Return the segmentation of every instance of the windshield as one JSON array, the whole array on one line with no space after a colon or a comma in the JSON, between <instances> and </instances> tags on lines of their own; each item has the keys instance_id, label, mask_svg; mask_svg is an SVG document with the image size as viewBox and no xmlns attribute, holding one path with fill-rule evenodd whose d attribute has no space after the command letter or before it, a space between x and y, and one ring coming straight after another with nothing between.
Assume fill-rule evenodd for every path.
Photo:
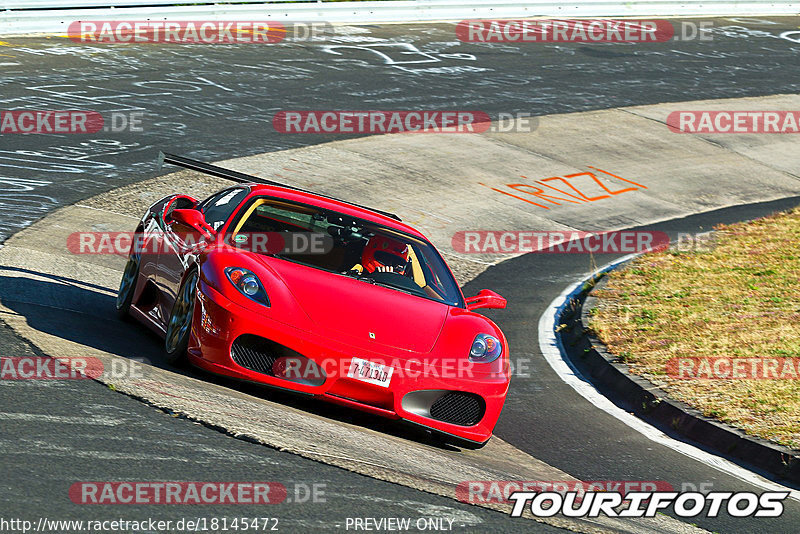
<instances>
[{"instance_id":1,"label":"windshield","mask_svg":"<svg viewBox=\"0 0 800 534\"><path fill-rule=\"evenodd\" d=\"M269 197L257 197L246 205L232 226L232 243L237 246L252 241L252 235L279 233L287 245L280 250L257 251L312 267L336 273L421 297L435 300L454 306L463 306L462 297L457 284L437 251L426 241L385 226L310 205L289 202ZM296 242L308 243L308 239L295 239L296 236L314 235L323 236L329 245L316 250L291 245Z\"/></svg>"}]
</instances>

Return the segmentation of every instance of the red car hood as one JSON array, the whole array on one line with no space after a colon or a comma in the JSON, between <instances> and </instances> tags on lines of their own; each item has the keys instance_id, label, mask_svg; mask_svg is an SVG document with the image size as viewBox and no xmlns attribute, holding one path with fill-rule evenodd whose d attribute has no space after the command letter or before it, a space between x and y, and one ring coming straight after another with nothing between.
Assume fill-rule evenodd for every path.
<instances>
[{"instance_id":1,"label":"red car hood","mask_svg":"<svg viewBox=\"0 0 800 534\"><path fill-rule=\"evenodd\" d=\"M420 353L426 353L431 351L442 329L448 314L448 308L446 304L407 294L402 292L283 260L263 258L271 268L280 276L303 310L313 321L317 333L369 350L377 344Z\"/></svg>"}]
</instances>

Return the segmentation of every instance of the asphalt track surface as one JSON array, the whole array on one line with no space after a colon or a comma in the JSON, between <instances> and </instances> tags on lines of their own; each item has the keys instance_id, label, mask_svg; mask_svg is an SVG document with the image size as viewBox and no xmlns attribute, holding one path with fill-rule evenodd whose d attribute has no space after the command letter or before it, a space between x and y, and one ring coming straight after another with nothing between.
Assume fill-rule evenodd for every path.
<instances>
[{"instance_id":1,"label":"asphalt track surface","mask_svg":"<svg viewBox=\"0 0 800 534\"><path fill-rule=\"evenodd\" d=\"M640 44L533 44L523 45L459 43L451 25L403 25L352 27L348 34L318 42L272 45L84 45L61 38L5 38L0 50L0 109L71 109L141 114L144 132L99 133L91 136L10 135L0 138L0 179L11 179L0 198L0 240L54 208L153 175L158 149L210 161L326 142L346 136L282 134L272 129L272 116L281 109L480 110L495 118L501 113L553 114L652 103L751 96L796 92L800 78L800 41L800 19L713 19L712 40Z\"/></svg>"},{"instance_id":2,"label":"asphalt track surface","mask_svg":"<svg viewBox=\"0 0 800 534\"><path fill-rule=\"evenodd\" d=\"M213 160L330 141L342 136L283 135L272 130L271 115L285 109L479 109L493 116L501 112L527 112L537 115L691 99L751 96L798 91L800 45L779 35L798 28L798 18L741 21L717 20L714 40L642 45L489 45L457 43L450 25L411 25L359 28L346 40L256 48L252 46L84 46L58 38L12 38L0 46L0 109L84 109L144 113L144 132L107 133L90 136L0 136L0 236L5 237L57 207L152 175L158 149ZM444 511L463 520L464 530L518 531L549 527L516 522L499 514L361 476L224 436L216 431L169 416L91 382L2 382L0 396L4 412L31 416L3 416L0 449L3 453L0 510L9 517L108 518L121 516L119 508L77 508L66 497L66 488L76 480L148 478L191 480L234 480L257 472L287 483L327 483L326 502L302 506L290 502L274 510L288 530L337 527L347 516L436 516ZM465 293L491 286L509 299L509 310L491 314L505 330L517 355L528 351L534 362L530 378L516 378L496 431L500 438L583 480L665 480L676 486L712 482L715 490L748 489L745 484L655 444L597 410L559 380L538 354L536 324L545 306L590 265L586 257L569 255L528 255L493 267L466 286ZM782 518L770 521L723 518L693 520L701 527L720 532L795 532L800 521L800 506L792 500ZM771 205L734 208L650 227L675 232L755 216L796 204L796 200ZM0 335L3 355L21 356L33 350L4 329ZM186 517L187 511L163 508L140 512L163 519ZM250 515L243 509L218 511L204 508L193 516ZM116 423L91 424L92 413L115 414ZM79 405L90 423L69 418ZM535 305L521 309L513 304L522 297ZM125 509L125 518L141 510Z\"/></svg>"},{"instance_id":3,"label":"asphalt track surface","mask_svg":"<svg viewBox=\"0 0 800 534\"><path fill-rule=\"evenodd\" d=\"M648 480L669 482L674 489L692 490L704 486L714 491L760 491L743 482L655 443L609 415L601 412L561 380L544 360L538 349L536 328L539 318L552 301L569 285L593 270L587 255L577 258L567 254L527 254L490 268L464 287L465 294L471 294L484 287L491 287L509 299L509 307L501 312L489 311L485 313L502 324L511 346L523 351L529 350L533 364L528 377L516 375L495 433L522 450L583 480ZM667 232L674 241L678 233L695 233L707 231L716 225L752 219L800 205L800 196L778 201L724 209L647 226L647 230ZM722 515L716 519L698 518L691 521L703 528L716 532L797 532L800 519L800 502L787 500L784 516L773 520L732 518ZM613 261L621 255L603 254L594 257L598 267ZM512 302L525 302L527 306L518 306Z\"/></svg>"},{"instance_id":4,"label":"asphalt track surface","mask_svg":"<svg viewBox=\"0 0 800 534\"><path fill-rule=\"evenodd\" d=\"M41 517L57 520L83 519L170 520L229 517L276 518L279 532L295 532L344 530L347 517L376 517L451 518L454 532L483 531L490 527L509 532L522 532L524 525L506 515L357 474L238 439L157 410L134 399L114 393L100 383L81 381L2 381L2 437L0 451L3 457L2 497L0 501L0 517L26 519L35 522ZM68 488L77 480L230 481L278 481L288 488L288 501L272 505L182 506L80 506L72 504L67 496ZM3 346L21 355L28 353L24 344L5 345L6 333ZM536 531L549 532L561 531L548 525L536 524Z\"/></svg>"}]
</instances>

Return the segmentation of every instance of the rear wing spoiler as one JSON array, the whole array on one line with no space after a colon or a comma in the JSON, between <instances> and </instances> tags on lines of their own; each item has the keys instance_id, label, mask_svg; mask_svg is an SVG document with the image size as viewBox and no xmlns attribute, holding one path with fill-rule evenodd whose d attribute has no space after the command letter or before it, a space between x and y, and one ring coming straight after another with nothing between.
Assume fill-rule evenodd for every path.
<instances>
[{"instance_id":1,"label":"rear wing spoiler","mask_svg":"<svg viewBox=\"0 0 800 534\"><path fill-rule=\"evenodd\" d=\"M401 221L400 217L395 214L371 208L325 195L311 191L235 171L188 158L167 153L159 152L158 166L159 171L165 163L200 172L239 183L255 183L280 187L305 193L311 194L371 211L396 220Z\"/></svg>"}]
</instances>

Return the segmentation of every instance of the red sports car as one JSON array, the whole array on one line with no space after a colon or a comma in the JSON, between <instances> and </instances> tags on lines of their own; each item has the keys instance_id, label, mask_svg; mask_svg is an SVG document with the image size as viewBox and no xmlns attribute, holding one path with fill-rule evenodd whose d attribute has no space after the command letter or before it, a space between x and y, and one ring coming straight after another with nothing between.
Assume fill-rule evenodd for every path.
<instances>
[{"instance_id":1,"label":"red sports car","mask_svg":"<svg viewBox=\"0 0 800 534\"><path fill-rule=\"evenodd\" d=\"M184 360L214 373L316 396L331 402L420 425L461 446L480 447L489 440L504 403L509 385L509 349L502 331L491 320L473 311L478 308L505 308L506 300L488 289L466 300L442 256L423 235L391 214L177 156L162 155L165 162L239 182L201 202L185 195L170 195L151 206L140 222L118 292L117 308L121 316L132 316L163 336L169 361L176 364Z\"/></svg>"}]
</instances>

